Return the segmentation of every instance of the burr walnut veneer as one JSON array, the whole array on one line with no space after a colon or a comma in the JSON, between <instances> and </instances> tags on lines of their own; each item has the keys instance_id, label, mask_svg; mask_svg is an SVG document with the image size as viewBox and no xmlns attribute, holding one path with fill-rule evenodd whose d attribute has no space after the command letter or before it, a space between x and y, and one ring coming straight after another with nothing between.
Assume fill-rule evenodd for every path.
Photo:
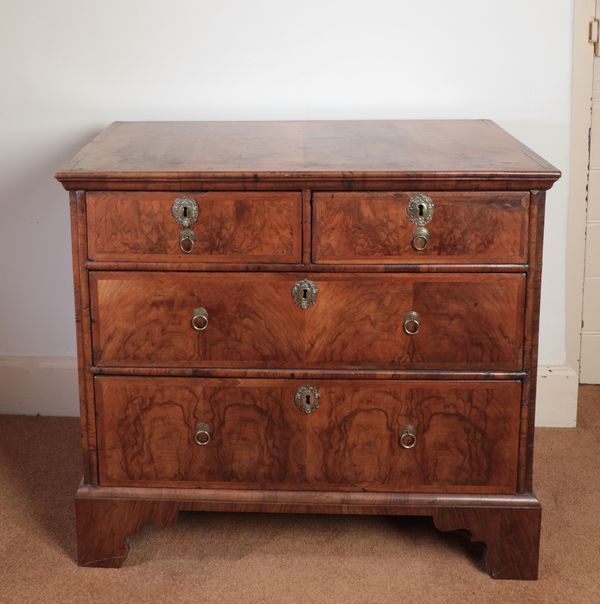
<instances>
[{"instance_id":1,"label":"burr walnut veneer","mask_svg":"<svg viewBox=\"0 0 600 604\"><path fill-rule=\"evenodd\" d=\"M409 515L428 515L440 530L465 529L486 545L485 565L493 578L537 578L541 507L532 490L533 436L544 201L560 172L488 120L459 121L114 123L83 149L56 177L70 190L84 468L84 478L76 497L79 564L119 567L127 556L127 537L145 523L174 523L180 510Z\"/></svg>"}]
</instances>

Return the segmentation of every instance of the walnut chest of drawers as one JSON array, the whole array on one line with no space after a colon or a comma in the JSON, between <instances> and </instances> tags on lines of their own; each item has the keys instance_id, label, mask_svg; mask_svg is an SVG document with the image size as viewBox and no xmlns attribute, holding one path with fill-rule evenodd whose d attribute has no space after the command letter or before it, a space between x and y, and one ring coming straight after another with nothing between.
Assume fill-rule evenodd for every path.
<instances>
[{"instance_id":1,"label":"walnut chest of drawers","mask_svg":"<svg viewBox=\"0 0 600 604\"><path fill-rule=\"evenodd\" d=\"M541 507L531 489L538 325L545 192L560 172L487 119L458 121L235 122L114 123L83 149L56 177L70 190L84 468L84 478L76 497L79 564L118 567L127 555L127 536L146 523L174 523L180 510L409 515L429 515L440 530L468 529L472 539L486 544L485 564L493 577L530 579L537 577Z\"/></svg>"}]
</instances>

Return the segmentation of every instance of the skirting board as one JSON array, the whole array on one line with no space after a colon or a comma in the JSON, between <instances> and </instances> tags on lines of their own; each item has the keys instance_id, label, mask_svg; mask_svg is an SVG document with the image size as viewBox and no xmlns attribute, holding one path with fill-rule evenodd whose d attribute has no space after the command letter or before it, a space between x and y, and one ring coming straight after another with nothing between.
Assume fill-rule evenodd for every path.
<instances>
[{"instance_id":1,"label":"skirting board","mask_svg":"<svg viewBox=\"0 0 600 604\"><path fill-rule=\"evenodd\" d=\"M79 416L77 365L76 359L71 357L16 357L0 356L0 414L60 416Z\"/></svg>"},{"instance_id":2,"label":"skirting board","mask_svg":"<svg viewBox=\"0 0 600 604\"><path fill-rule=\"evenodd\" d=\"M75 416L79 415L76 360L74 358L56 357L5 357L0 357L0 414L63 416ZM540 366L538 372L536 426L574 427L576 423L578 380L576 372L568 366Z\"/></svg>"},{"instance_id":3,"label":"skirting board","mask_svg":"<svg viewBox=\"0 0 600 604\"><path fill-rule=\"evenodd\" d=\"M551 427L575 427L577 418L578 376L576 371L572 367L566 366L538 366L538 373L536 407L536 426Z\"/></svg>"}]
</instances>

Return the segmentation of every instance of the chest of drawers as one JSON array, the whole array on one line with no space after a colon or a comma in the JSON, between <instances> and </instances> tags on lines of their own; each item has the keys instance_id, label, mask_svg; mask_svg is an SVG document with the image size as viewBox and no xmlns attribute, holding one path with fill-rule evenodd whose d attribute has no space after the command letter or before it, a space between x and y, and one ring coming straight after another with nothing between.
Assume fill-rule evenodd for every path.
<instances>
[{"instance_id":1,"label":"chest of drawers","mask_svg":"<svg viewBox=\"0 0 600 604\"><path fill-rule=\"evenodd\" d=\"M84 478L76 496L79 564L91 566L120 566L127 555L127 536L146 523L173 523L180 511L228 511L408 515L430 515L440 530L467 529L473 540L486 543L485 565L493 577L531 579L537 576L541 506L531 490L538 320L545 192L560 175L557 170L490 121L459 121L114 123L89 144L56 176L70 192L84 467Z\"/></svg>"}]
</instances>

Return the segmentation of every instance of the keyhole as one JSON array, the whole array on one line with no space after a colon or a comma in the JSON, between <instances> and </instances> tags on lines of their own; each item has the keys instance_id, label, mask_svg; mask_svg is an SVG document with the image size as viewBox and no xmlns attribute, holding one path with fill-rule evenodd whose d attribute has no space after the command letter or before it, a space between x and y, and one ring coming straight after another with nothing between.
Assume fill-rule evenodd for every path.
<instances>
[{"instance_id":1,"label":"keyhole","mask_svg":"<svg viewBox=\"0 0 600 604\"><path fill-rule=\"evenodd\" d=\"M307 394L305 397L306 400L305 401L306 406L309 407L311 406L311 396Z\"/></svg>"},{"instance_id":2,"label":"keyhole","mask_svg":"<svg viewBox=\"0 0 600 604\"><path fill-rule=\"evenodd\" d=\"M424 215L425 206L423 204L419 204L418 206L419 216L421 217L425 216Z\"/></svg>"},{"instance_id":3,"label":"keyhole","mask_svg":"<svg viewBox=\"0 0 600 604\"><path fill-rule=\"evenodd\" d=\"M308 289L304 288L302 294L304 300L307 300L308 296Z\"/></svg>"},{"instance_id":4,"label":"keyhole","mask_svg":"<svg viewBox=\"0 0 600 604\"><path fill-rule=\"evenodd\" d=\"M187 206L183 206L183 218L188 218L188 208Z\"/></svg>"}]
</instances>

